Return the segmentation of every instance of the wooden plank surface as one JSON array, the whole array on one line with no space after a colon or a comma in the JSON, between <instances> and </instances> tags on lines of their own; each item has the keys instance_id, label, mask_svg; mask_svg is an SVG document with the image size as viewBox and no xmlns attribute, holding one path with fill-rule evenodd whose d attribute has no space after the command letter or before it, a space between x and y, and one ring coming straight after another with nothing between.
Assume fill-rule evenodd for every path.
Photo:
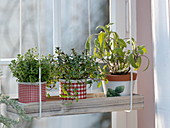
<instances>
[{"instance_id":1,"label":"wooden plank surface","mask_svg":"<svg viewBox=\"0 0 170 128\"><path fill-rule=\"evenodd\" d=\"M78 114L98 113L102 112L106 112L119 111L128 110L130 107L130 96L112 97L104 97L104 94L102 93L95 93L91 94L88 94L87 99L79 100L78 102L74 101L73 101L71 105L65 105L68 104L72 101L65 102L58 99L60 98L57 96L52 97L47 99L47 101L42 103L42 116L46 117L51 116L71 115ZM38 116L39 108L39 103L33 103L25 104L21 103L21 105L24 109L26 113L27 114L31 116L36 117ZM144 108L144 97L141 95L133 95L133 109L135 110ZM17 112L14 110L10 107L8 107L7 110L9 114L14 114Z\"/></svg>"}]
</instances>

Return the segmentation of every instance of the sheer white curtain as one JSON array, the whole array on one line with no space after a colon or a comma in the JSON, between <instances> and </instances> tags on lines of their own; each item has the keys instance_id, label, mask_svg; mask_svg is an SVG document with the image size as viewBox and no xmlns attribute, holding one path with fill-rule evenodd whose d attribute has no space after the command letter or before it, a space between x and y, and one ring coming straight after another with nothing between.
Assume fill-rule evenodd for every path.
<instances>
[{"instance_id":1,"label":"sheer white curtain","mask_svg":"<svg viewBox=\"0 0 170 128\"><path fill-rule=\"evenodd\" d=\"M169 34L170 36L169 29L169 15L170 9L169 4L169 0L152 0L152 29L153 33L154 51L154 72L155 92L155 105L156 109L155 120L156 118L155 124L156 128L169 128L170 126L170 67L170 39Z\"/></svg>"}]
</instances>

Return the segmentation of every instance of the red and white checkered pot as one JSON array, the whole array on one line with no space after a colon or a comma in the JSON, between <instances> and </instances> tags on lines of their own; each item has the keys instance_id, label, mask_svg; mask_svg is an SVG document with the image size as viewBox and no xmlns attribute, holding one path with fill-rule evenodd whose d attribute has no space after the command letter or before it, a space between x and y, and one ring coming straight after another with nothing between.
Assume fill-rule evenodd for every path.
<instances>
[{"instance_id":1,"label":"red and white checkered pot","mask_svg":"<svg viewBox=\"0 0 170 128\"><path fill-rule=\"evenodd\" d=\"M75 98L74 99L75 93L75 88L76 90L77 95L75 96L78 96L78 99L86 99L87 92L86 89L86 85L85 80L70 80L70 83L69 81L61 80L60 81L59 89L60 99L63 100L74 100ZM68 92L74 97L69 98L71 97L61 97L61 95L68 96L65 94L64 93L62 89L65 85L67 89L67 93Z\"/></svg>"},{"instance_id":2,"label":"red and white checkered pot","mask_svg":"<svg viewBox=\"0 0 170 128\"><path fill-rule=\"evenodd\" d=\"M20 82L22 83L18 83L18 92L19 102L24 103L39 102L39 84L38 82L34 83ZM43 102L46 101L46 82L42 82L41 86L43 87L41 87L42 91L41 91L42 93L42 100Z\"/></svg>"}]
</instances>

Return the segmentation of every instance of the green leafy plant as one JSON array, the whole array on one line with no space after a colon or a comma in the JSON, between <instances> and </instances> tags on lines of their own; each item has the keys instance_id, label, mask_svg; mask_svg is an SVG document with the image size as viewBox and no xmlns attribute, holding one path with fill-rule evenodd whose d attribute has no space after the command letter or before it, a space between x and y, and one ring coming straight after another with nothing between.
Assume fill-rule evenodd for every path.
<instances>
[{"instance_id":1,"label":"green leafy plant","mask_svg":"<svg viewBox=\"0 0 170 128\"><path fill-rule=\"evenodd\" d=\"M30 83L38 82L39 80L39 66L41 69L41 81L44 82L49 80L52 79L53 74L53 70L54 66L52 63L53 56L49 55L50 56L41 56L41 58L39 62L38 56L37 49L31 48L33 49L29 49L24 55L18 54L17 58L16 60L12 60L10 64L9 63L9 67L11 71L12 72L14 77L16 77L18 82L32 82Z\"/></svg>"},{"instance_id":2,"label":"green leafy plant","mask_svg":"<svg viewBox=\"0 0 170 128\"><path fill-rule=\"evenodd\" d=\"M120 75L121 74L127 74L130 70L130 66L132 66L136 70L140 68L142 61L142 57L143 57L147 58L148 62L148 63L144 71L147 70L147 69L149 65L149 58L144 54L148 52L147 51L144 45L137 45L135 40L133 38L131 39L121 39L117 33L110 30L112 23L104 26L98 26L97 29L102 29L102 31L100 33L89 36L86 43L86 48L89 52L90 51L91 47L90 48L91 41L93 38L93 37L97 36L94 40L94 44L93 55L94 57L99 59L104 65L101 69L102 72L106 74L110 74L108 73ZM131 45L129 44L132 44L132 48L130 49L127 48Z\"/></svg>"},{"instance_id":3,"label":"green leafy plant","mask_svg":"<svg viewBox=\"0 0 170 128\"><path fill-rule=\"evenodd\" d=\"M74 50L76 49L72 49L72 51L70 55L64 53L61 49L57 47L55 57L56 55L55 64L55 75L57 80L63 79L71 84L71 80L76 80L78 83L82 81L80 80L84 80L85 82L85 84L90 84L94 81L99 81L101 77L101 75L98 69L99 68L99 64L96 61L94 57L90 56L87 55L87 52L83 52L80 54L79 54ZM67 85L63 86L63 90L64 94L66 94L67 97L76 96L76 90L74 90L74 95L72 95L68 92L67 91ZM64 97L66 96L62 96Z\"/></svg>"},{"instance_id":4,"label":"green leafy plant","mask_svg":"<svg viewBox=\"0 0 170 128\"><path fill-rule=\"evenodd\" d=\"M119 86L114 89L116 90L114 90L110 88L108 88L107 94L107 98L108 97L120 96L120 92L121 94L123 92L125 87L123 86Z\"/></svg>"},{"instance_id":5,"label":"green leafy plant","mask_svg":"<svg viewBox=\"0 0 170 128\"><path fill-rule=\"evenodd\" d=\"M23 109L16 100L12 100L8 98L10 97L0 94L0 104L2 104L2 103L7 105L8 108L10 106L17 111L18 115L19 118L14 120L14 119L9 118L2 115L0 115L0 124L1 122L4 126L2 127L6 128L4 127L9 128L13 128L18 126L24 122L24 121L28 122L29 126L31 124L32 118L26 115L24 110Z\"/></svg>"},{"instance_id":6,"label":"green leafy plant","mask_svg":"<svg viewBox=\"0 0 170 128\"><path fill-rule=\"evenodd\" d=\"M82 52L82 54L78 54L75 50L76 49L72 49L72 51L70 55L64 53L60 48L56 48L56 52L57 60L55 61L56 65L55 75L57 78L58 79L65 79L66 81L73 80L87 79L94 80L94 81L100 78L100 74L98 70L99 65L93 57L89 56L88 56L86 52Z\"/></svg>"}]
</instances>

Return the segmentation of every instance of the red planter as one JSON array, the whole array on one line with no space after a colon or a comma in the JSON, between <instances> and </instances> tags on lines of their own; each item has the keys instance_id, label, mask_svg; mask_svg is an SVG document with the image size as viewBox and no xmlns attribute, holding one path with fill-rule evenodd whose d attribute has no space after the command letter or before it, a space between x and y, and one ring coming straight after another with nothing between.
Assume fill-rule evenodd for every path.
<instances>
[{"instance_id":1,"label":"red planter","mask_svg":"<svg viewBox=\"0 0 170 128\"><path fill-rule=\"evenodd\" d=\"M24 83L19 83L18 86L18 92L19 98L19 102L24 103L39 102L39 83L26 83L22 82ZM42 101L46 101L46 84L44 81L42 84L41 90L42 88Z\"/></svg>"},{"instance_id":2,"label":"red planter","mask_svg":"<svg viewBox=\"0 0 170 128\"><path fill-rule=\"evenodd\" d=\"M61 95L68 96L63 92L62 88L66 87L67 91L68 92L69 92L71 96L78 96L78 99L86 99L87 92L86 91L86 85L84 81L78 81L78 82L75 80L71 80L71 81L70 83L63 80L60 82L59 89L59 94ZM61 100L73 100L76 98L72 97L74 98L70 97L72 98L68 97L60 97ZM75 95L75 91L76 89L76 93L79 95Z\"/></svg>"}]
</instances>

